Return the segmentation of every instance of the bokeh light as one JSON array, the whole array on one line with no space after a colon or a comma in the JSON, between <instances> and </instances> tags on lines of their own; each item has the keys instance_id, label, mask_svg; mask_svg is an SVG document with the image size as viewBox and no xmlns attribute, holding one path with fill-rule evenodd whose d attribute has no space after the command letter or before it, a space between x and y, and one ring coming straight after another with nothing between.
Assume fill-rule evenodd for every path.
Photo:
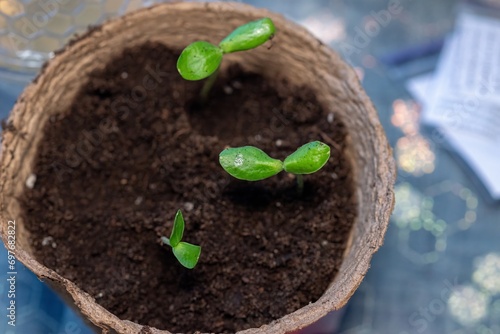
<instances>
[{"instance_id":1,"label":"bokeh light","mask_svg":"<svg viewBox=\"0 0 500 334\"><path fill-rule=\"evenodd\" d=\"M459 323L464 326L471 326L477 323L487 316L490 299L488 295L478 290L471 286L460 286L453 290L448 300L448 309L453 318Z\"/></svg>"},{"instance_id":2,"label":"bokeh light","mask_svg":"<svg viewBox=\"0 0 500 334\"><path fill-rule=\"evenodd\" d=\"M425 174L429 174L433 172L435 168L435 155L428 140L419 134L419 110L417 104L411 101L405 101L398 99L393 102L393 114L391 118L392 124L400 129L405 135L397 141L395 149L395 154L398 166L402 170L415 176L421 176Z\"/></svg>"}]
</instances>

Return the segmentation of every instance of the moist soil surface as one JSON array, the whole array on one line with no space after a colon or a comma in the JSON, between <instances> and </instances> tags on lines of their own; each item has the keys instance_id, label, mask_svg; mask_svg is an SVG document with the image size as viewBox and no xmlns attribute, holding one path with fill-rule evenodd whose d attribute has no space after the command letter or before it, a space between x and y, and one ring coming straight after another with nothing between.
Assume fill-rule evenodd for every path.
<instances>
[{"instance_id":1,"label":"moist soil surface","mask_svg":"<svg viewBox=\"0 0 500 334\"><path fill-rule=\"evenodd\" d=\"M334 113L328 116L307 87L294 87L281 80L269 81L233 66L221 72L208 103L201 108L196 98L202 83L182 81L175 67L178 51L173 51L160 44L150 43L137 48L129 49L91 74L68 111L50 120L34 166L35 185L23 198L25 218L36 258L48 267L75 283L95 298L97 302L121 318L175 332L232 332L266 324L319 299L339 269L356 211L350 166L344 157L346 131ZM277 176L260 182L239 181L225 174L218 162L218 153L228 146L255 145L273 157L283 159L301 145L318 139L330 145L332 149L330 161L321 171L306 177L303 195L297 195L295 177L283 172ZM186 223L184 241L203 246L200 261L194 270L185 269L177 262L170 249L160 246L161 235L169 236L177 209L182 209Z\"/></svg>"}]
</instances>

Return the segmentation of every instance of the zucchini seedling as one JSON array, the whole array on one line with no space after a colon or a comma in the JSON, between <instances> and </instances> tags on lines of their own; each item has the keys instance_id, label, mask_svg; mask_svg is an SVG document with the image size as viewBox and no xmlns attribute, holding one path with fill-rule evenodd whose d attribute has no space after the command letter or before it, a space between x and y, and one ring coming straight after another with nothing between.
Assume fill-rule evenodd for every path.
<instances>
[{"instance_id":1,"label":"zucchini seedling","mask_svg":"<svg viewBox=\"0 0 500 334\"><path fill-rule=\"evenodd\" d=\"M252 146L247 146L235 148L228 148L222 151L219 156L219 161L224 170L229 174L237 179L249 181L259 181L273 176L279 173L283 170L296 175L298 192L302 193L304 184L303 175L315 173L325 165L330 156L330 147L319 141L314 141L300 147L283 161L272 158L260 149Z\"/></svg>"},{"instance_id":2,"label":"zucchini seedling","mask_svg":"<svg viewBox=\"0 0 500 334\"><path fill-rule=\"evenodd\" d=\"M237 28L226 37L217 45L204 41L197 41L187 46L182 52L177 62L177 68L180 74L184 79L192 81L200 80L208 78L203 87L200 94L202 102L206 101L210 91L217 77L218 71L224 54L247 50L255 48L263 44L274 36L276 30L273 21L269 18L263 18L258 20L247 23Z\"/></svg>"},{"instance_id":3,"label":"zucchini seedling","mask_svg":"<svg viewBox=\"0 0 500 334\"><path fill-rule=\"evenodd\" d=\"M201 247L199 246L188 243L181 241L182 240L185 224L183 216L181 210L178 210L175 217L173 227L170 238L162 236L161 239L162 245L165 244L171 247L174 255L181 264L185 267L189 269L193 269L196 265L199 259L201 252Z\"/></svg>"}]
</instances>

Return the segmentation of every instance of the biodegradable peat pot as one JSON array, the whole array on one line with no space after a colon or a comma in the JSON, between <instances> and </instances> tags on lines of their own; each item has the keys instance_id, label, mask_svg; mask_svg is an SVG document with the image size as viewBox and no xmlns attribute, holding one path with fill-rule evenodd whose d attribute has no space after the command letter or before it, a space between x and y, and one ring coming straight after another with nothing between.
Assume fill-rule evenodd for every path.
<instances>
[{"instance_id":1,"label":"biodegradable peat pot","mask_svg":"<svg viewBox=\"0 0 500 334\"><path fill-rule=\"evenodd\" d=\"M236 3L173 3L135 12L90 31L54 57L18 100L3 135L0 187L2 239L8 245L8 220L16 220L16 258L52 286L96 327L111 333L168 333L172 331L237 331L247 333L289 333L305 327L345 304L366 275L372 255L382 244L393 205L394 161L377 114L359 83L354 71L329 49L302 28L271 12ZM271 47L228 55L206 111L191 106L200 83L185 83L175 74L175 55L188 43L198 39L217 42L238 25L266 16L273 18L278 30ZM285 174L254 185L232 180L221 171L216 157L224 145L257 145L281 159L301 144L314 138L332 145L332 159L322 172L306 177L305 197L293 195L293 178ZM189 273L178 265L169 252L158 245L159 235L168 233L176 207L185 210L187 242L202 242L203 250L199 266ZM190 328L182 327L181 315L194 325ZM210 270L219 272L210 277Z\"/></svg>"}]
</instances>

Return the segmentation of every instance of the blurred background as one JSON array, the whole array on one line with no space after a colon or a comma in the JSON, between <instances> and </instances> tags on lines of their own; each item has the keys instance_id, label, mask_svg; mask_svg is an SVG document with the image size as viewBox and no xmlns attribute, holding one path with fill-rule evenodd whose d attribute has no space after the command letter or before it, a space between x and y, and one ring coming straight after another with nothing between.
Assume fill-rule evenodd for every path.
<instances>
[{"instance_id":1,"label":"blurred background","mask_svg":"<svg viewBox=\"0 0 500 334\"><path fill-rule=\"evenodd\" d=\"M372 266L362 285L344 308L329 315L302 333L332 333L409 334L413 333L500 334L500 98L500 1L418 0L248 0L243 2L278 12L304 26L324 42L340 53L355 69L363 86L375 105L394 152L399 174L395 190L397 203L383 246L373 258ZM0 0L0 118L6 118L18 95L36 74L43 63L74 34L102 21L160 1L116 0L75 1L71 0ZM17 274L17 327L8 326L3 314L0 324L0 334L87 334L92 332L46 285L18 263ZM5 312L7 305L7 269L0 271L0 308ZM0 249L0 268L8 268L6 250Z\"/></svg>"}]
</instances>

